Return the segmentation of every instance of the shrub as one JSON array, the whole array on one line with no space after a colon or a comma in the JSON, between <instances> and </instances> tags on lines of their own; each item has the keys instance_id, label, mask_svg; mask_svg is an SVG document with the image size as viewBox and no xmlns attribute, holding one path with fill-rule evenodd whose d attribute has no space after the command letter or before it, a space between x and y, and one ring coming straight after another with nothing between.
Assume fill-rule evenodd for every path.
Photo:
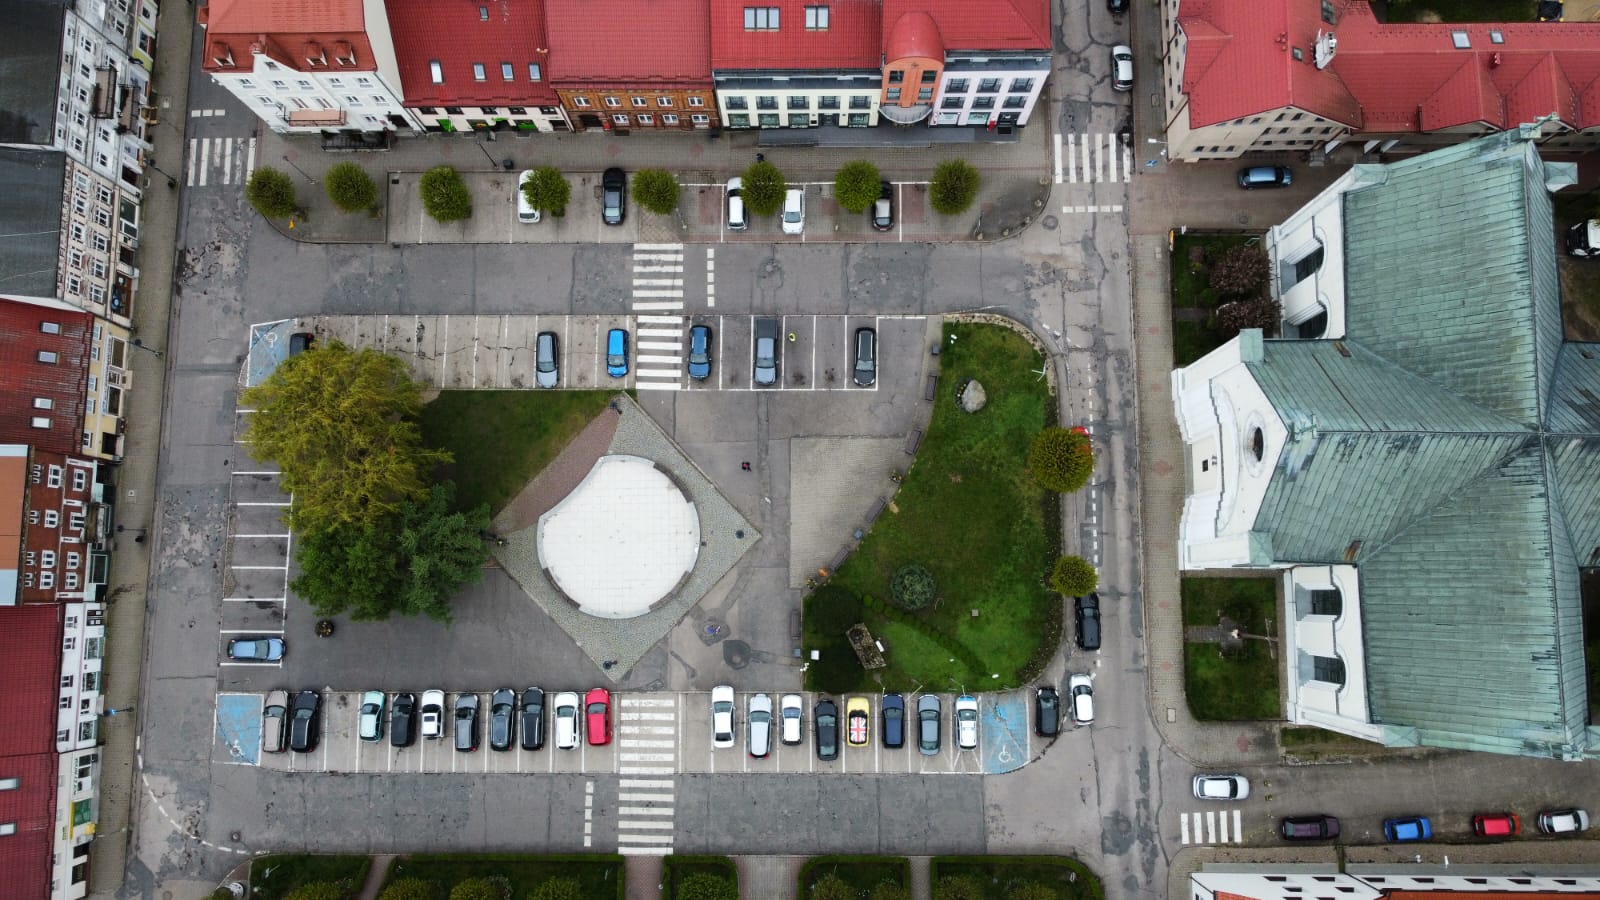
<instances>
[{"instance_id":1,"label":"shrub","mask_svg":"<svg viewBox=\"0 0 1600 900\"><path fill-rule=\"evenodd\" d=\"M918 611L927 607L937 595L937 583L932 571L919 564L908 564L898 569L893 575L890 582L891 596L900 607L909 611Z\"/></svg>"},{"instance_id":2,"label":"shrub","mask_svg":"<svg viewBox=\"0 0 1600 900\"><path fill-rule=\"evenodd\" d=\"M1246 244L1230 248L1211 268L1209 286L1219 294L1226 296L1239 296L1257 293L1267 285L1270 273L1270 264L1265 250L1258 244Z\"/></svg>"},{"instance_id":3,"label":"shrub","mask_svg":"<svg viewBox=\"0 0 1600 900\"><path fill-rule=\"evenodd\" d=\"M964 159L945 160L937 166L930 187L930 203L935 211L944 215L955 215L966 211L974 201L981 182L979 171Z\"/></svg>"},{"instance_id":4,"label":"shrub","mask_svg":"<svg viewBox=\"0 0 1600 900\"><path fill-rule=\"evenodd\" d=\"M1093 452L1088 436L1065 428L1048 427L1035 436L1029 450L1027 464L1030 475L1045 489L1059 493L1068 493L1083 488L1093 471Z\"/></svg>"},{"instance_id":5,"label":"shrub","mask_svg":"<svg viewBox=\"0 0 1600 900\"><path fill-rule=\"evenodd\" d=\"M637 172L633 177L632 192L635 201L647 210L660 215L669 215L678 207L680 186L675 176L663 169L645 169Z\"/></svg>"},{"instance_id":6,"label":"shrub","mask_svg":"<svg viewBox=\"0 0 1600 900\"><path fill-rule=\"evenodd\" d=\"M377 204L377 186L373 179L355 162L342 162L330 168L324 178L324 186L330 200L342 211L346 213L371 209Z\"/></svg>"},{"instance_id":7,"label":"shrub","mask_svg":"<svg viewBox=\"0 0 1600 900\"><path fill-rule=\"evenodd\" d=\"M570 184L557 168L550 166L544 166L533 170L533 176L522 188L529 203L536 209L547 211L555 218L563 218L570 198L571 190Z\"/></svg>"},{"instance_id":8,"label":"shrub","mask_svg":"<svg viewBox=\"0 0 1600 900\"><path fill-rule=\"evenodd\" d=\"M819 652L819 658L809 663L808 673L815 688L824 693L839 694L854 690L860 682L864 671L849 641L842 637L827 642L816 648Z\"/></svg>"},{"instance_id":9,"label":"shrub","mask_svg":"<svg viewBox=\"0 0 1600 900\"><path fill-rule=\"evenodd\" d=\"M824 875L813 884L809 892L809 900L858 900L858 895L855 889L847 882L835 873L830 872Z\"/></svg>"},{"instance_id":10,"label":"shrub","mask_svg":"<svg viewBox=\"0 0 1600 900\"><path fill-rule=\"evenodd\" d=\"M841 639L850 627L862 621L864 608L860 599L850 589L830 584L818 588L811 596L805 610L810 619L809 624L816 634Z\"/></svg>"},{"instance_id":11,"label":"shrub","mask_svg":"<svg viewBox=\"0 0 1600 900\"><path fill-rule=\"evenodd\" d=\"M738 891L734 881L709 872L696 872L679 882L674 893L675 900L738 900Z\"/></svg>"},{"instance_id":12,"label":"shrub","mask_svg":"<svg viewBox=\"0 0 1600 900\"><path fill-rule=\"evenodd\" d=\"M1007 895L1007 900L1060 900L1060 895L1053 887L1037 882L1026 882L1012 888Z\"/></svg>"},{"instance_id":13,"label":"shrub","mask_svg":"<svg viewBox=\"0 0 1600 900\"><path fill-rule=\"evenodd\" d=\"M1049 582L1052 589L1066 596L1083 596L1095 590L1098 584L1098 576L1093 566L1080 556L1066 555L1059 558L1054 565Z\"/></svg>"},{"instance_id":14,"label":"shrub","mask_svg":"<svg viewBox=\"0 0 1600 900\"><path fill-rule=\"evenodd\" d=\"M537 886L529 893L528 900L583 900L582 887L576 879L558 877L549 879Z\"/></svg>"},{"instance_id":15,"label":"shrub","mask_svg":"<svg viewBox=\"0 0 1600 900\"><path fill-rule=\"evenodd\" d=\"M1219 306L1215 309L1213 324L1224 340L1230 340L1243 330L1249 328L1260 328L1268 338L1275 335L1280 322L1280 311L1278 305L1270 297L1259 296L1255 297L1230 301Z\"/></svg>"},{"instance_id":16,"label":"shrub","mask_svg":"<svg viewBox=\"0 0 1600 900\"><path fill-rule=\"evenodd\" d=\"M986 900L987 895L977 880L970 876L945 876L935 885L932 892L933 900Z\"/></svg>"},{"instance_id":17,"label":"shrub","mask_svg":"<svg viewBox=\"0 0 1600 900\"><path fill-rule=\"evenodd\" d=\"M910 890L904 886L893 881L886 880L876 885L868 895L868 900L911 900Z\"/></svg>"},{"instance_id":18,"label":"shrub","mask_svg":"<svg viewBox=\"0 0 1600 900\"><path fill-rule=\"evenodd\" d=\"M458 883L451 891L449 900L507 900L510 893L510 885L508 880L502 877L471 877Z\"/></svg>"},{"instance_id":19,"label":"shrub","mask_svg":"<svg viewBox=\"0 0 1600 900\"><path fill-rule=\"evenodd\" d=\"M298 208L294 184L285 172L263 165L252 173L246 187L246 198L255 211L268 218L285 218L295 213Z\"/></svg>"},{"instance_id":20,"label":"shrub","mask_svg":"<svg viewBox=\"0 0 1600 900\"><path fill-rule=\"evenodd\" d=\"M857 160L845 164L836 173L834 181L835 200L841 208L853 213L864 213L879 196L881 176L877 167L869 161Z\"/></svg>"},{"instance_id":21,"label":"shrub","mask_svg":"<svg viewBox=\"0 0 1600 900\"><path fill-rule=\"evenodd\" d=\"M752 215L772 215L781 208L787 188L787 183L782 173L772 163L761 161L750 165L743 173L743 197L746 208Z\"/></svg>"},{"instance_id":22,"label":"shrub","mask_svg":"<svg viewBox=\"0 0 1600 900\"><path fill-rule=\"evenodd\" d=\"M287 894L284 900L345 900L348 894L346 890L331 882L316 881L301 884Z\"/></svg>"},{"instance_id":23,"label":"shrub","mask_svg":"<svg viewBox=\"0 0 1600 900\"><path fill-rule=\"evenodd\" d=\"M418 878L400 878L386 886L379 895L379 900L436 900L439 892L435 883Z\"/></svg>"},{"instance_id":24,"label":"shrub","mask_svg":"<svg viewBox=\"0 0 1600 900\"><path fill-rule=\"evenodd\" d=\"M443 223L461 220L470 217L472 210L472 200L470 191L456 170L449 166L437 166L425 172L419 181L419 192L425 212L437 221Z\"/></svg>"}]
</instances>

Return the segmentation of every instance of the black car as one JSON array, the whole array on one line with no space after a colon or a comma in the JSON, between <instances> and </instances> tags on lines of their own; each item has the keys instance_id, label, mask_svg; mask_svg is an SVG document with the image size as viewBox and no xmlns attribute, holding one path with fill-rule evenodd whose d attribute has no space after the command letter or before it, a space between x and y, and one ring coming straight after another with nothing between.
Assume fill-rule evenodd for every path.
<instances>
[{"instance_id":1,"label":"black car","mask_svg":"<svg viewBox=\"0 0 1600 900\"><path fill-rule=\"evenodd\" d=\"M872 204L872 224L875 230L882 232L891 231L894 226L893 204L894 192L893 185L887 181L881 181L879 198Z\"/></svg>"},{"instance_id":2,"label":"black car","mask_svg":"<svg viewBox=\"0 0 1600 900\"><path fill-rule=\"evenodd\" d=\"M1324 815L1286 817L1280 820L1280 834L1284 840L1297 841L1322 840L1336 838L1340 836L1340 823L1336 817Z\"/></svg>"},{"instance_id":3,"label":"black car","mask_svg":"<svg viewBox=\"0 0 1600 900\"><path fill-rule=\"evenodd\" d=\"M541 688L531 687L522 692L521 703L521 747L525 750L541 750L545 741L544 707L545 703L544 693Z\"/></svg>"},{"instance_id":4,"label":"black car","mask_svg":"<svg viewBox=\"0 0 1600 900\"><path fill-rule=\"evenodd\" d=\"M289 355L294 356L311 349L315 342L315 338L314 334L305 332L300 332L291 334L289 344Z\"/></svg>"},{"instance_id":5,"label":"black car","mask_svg":"<svg viewBox=\"0 0 1600 900\"><path fill-rule=\"evenodd\" d=\"M1128 8L1128 0L1107 0L1107 5L1108 11L1114 15L1119 15L1125 13Z\"/></svg>"},{"instance_id":6,"label":"black car","mask_svg":"<svg viewBox=\"0 0 1600 900\"><path fill-rule=\"evenodd\" d=\"M601 179L602 193L603 220L606 225L620 225L624 223L626 207L626 176L621 168L612 167L605 170Z\"/></svg>"},{"instance_id":7,"label":"black car","mask_svg":"<svg viewBox=\"0 0 1600 900\"><path fill-rule=\"evenodd\" d=\"M839 738L838 707L831 699L821 699L814 706L814 731L818 758L822 760L836 760L839 752Z\"/></svg>"},{"instance_id":8,"label":"black car","mask_svg":"<svg viewBox=\"0 0 1600 900\"><path fill-rule=\"evenodd\" d=\"M1035 733L1044 737L1053 737L1059 734L1060 726L1060 706L1058 691L1050 685L1038 688L1036 695Z\"/></svg>"},{"instance_id":9,"label":"black car","mask_svg":"<svg viewBox=\"0 0 1600 900\"><path fill-rule=\"evenodd\" d=\"M888 748L900 748L904 746L906 706L902 695L895 693L884 695L881 703L882 713L882 735L883 745Z\"/></svg>"},{"instance_id":10,"label":"black car","mask_svg":"<svg viewBox=\"0 0 1600 900\"><path fill-rule=\"evenodd\" d=\"M1075 598L1075 617L1077 629L1077 644L1083 650L1099 650L1101 646L1101 623L1098 596L1095 592L1085 597Z\"/></svg>"},{"instance_id":11,"label":"black car","mask_svg":"<svg viewBox=\"0 0 1600 900\"><path fill-rule=\"evenodd\" d=\"M478 728L479 698L474 692L458 695L454 708L454 745L457 752L474 752L478 745Z\"/></svg>"},{"instance_id":12,"label":"black car","mask_svg":"<svg viewBox=\"0 0 1600 900\"><path fill-rule=\"evenodd\" d=\"M877 363L876 331L869 326L856 329L854 344L855 348L853 374L853 381L857 386L868 387L875 383Z\"/></svg>"},{"instance_id":13,"label":"black car","mask_svg":"<svg viewBox=\"0 0 1600 900\"><path fill-rule=\"evenodd\" d=\"M392 747L407 747L412 744L415 736L416 704L416 696L412 693L398 693L393 699L391 706L390 737Z\"/></svg>"},{"instance_id":14,"label":"black car","mask_svg":"<svg viewBox=\"0 0 1600 900\"><path fill-rule=\"evenodd\" d=\"M511 749L515 739L515 692L509 688L502 688L492 693L490 705L490 745L493 750L503 751Z\"/></svg>"},{"instance_id":15,"label":"black car","mask_svg":"<svg viewBox=\"0 0 1600 900\"><path fill-rule=\"evenodd\" d=\"M291 708L290 736L289 747L294 752L310 752L316 748L319 740L320 722L320 694L315 691L307 690L296 693Z\"/></svg>"}]
</instances>

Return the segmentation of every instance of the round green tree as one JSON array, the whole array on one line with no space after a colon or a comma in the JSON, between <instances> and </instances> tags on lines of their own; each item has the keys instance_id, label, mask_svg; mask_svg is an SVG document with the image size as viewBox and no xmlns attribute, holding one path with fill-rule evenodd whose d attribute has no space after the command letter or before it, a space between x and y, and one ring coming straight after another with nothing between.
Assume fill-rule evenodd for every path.
<instances>
[{"instance_id":1,"label":"round green tree","mask_svg":"<svg viewBox=\"0 0 1600 900\"><path fill-rule=\"evenodd\" d=\"M863 620L864 607L860 598L847 588L834 584L827 584L816 589L805 602L805 613L808 627L814 633L831 637L842 637L849 628Z\"/></svg>"},{"instance_id":2,"label":"round green tree","mask_svg":"<svg viewBox=\"0 0 1600 900\"><path fill-rule=\"evenodd\" d=\"M345 900L347 892L336 884L328 882L317 881L301 884L285 895L285 900Z\"/></svg>"},{"instance_id":3,"label":"round green tree","mask_svg":"<svg viewBox=\"0 0 1600 900\"><path fill-rule=\"evenodd\" d=\"M425 212L437 221L443 223L462 220L470 217L472 210L472 199L470 191L458 172L451 166L437 166L425 172L419 182L419 192Z\"/></svg>"},{"instance_id":4,"label":"round green tree","mask_svg":"<svg viewBox=\"0 0 1600 900\"><path fill-rule=\"evenodd\" d=\"M452 888L449 900L506 900L509 893L509 886L504 878L476 877L463 880Z\"/></svg>"},{"instance_id":5,"label":"round green tree","mask_svg":"<svg viewBox=\"0 0 1600 900\"><path fill-rule=\"evenodd\" d=\"M298 207L294 184L285 172L263 165L253 172L246 186L246 199L256 211L267 218L286 218L295 213Z\"/></svg>"},{"instance_id":6,"label":"round green tree","mask_svg":"<svg viewBox=\"0 0 1600 900\"><path fill-rule=\"evenodd\" d=\"M746 208L754 215L772 215L781 208L787 188L787 183L781 171L770 162L760 161L748 167L743 174L743 197Z\"/></svg>"},{"instance_id":7,"label":"round green tree","mask_svg":"<svg viewBox=\"0 0 1600 900\"><path fill-rule=\"evenodd\" d=\"M980 883L970 876L946 876L933 886L933 900L988 900L988 896Z\"/></svg>"},{"instance_id":8,"label":"round green tree","mask_svg":"<svg viewBox=\"0 0 1600 900\"><path fill-rule=\"evenodd\" d=\"M581 886L577 879L557 877L549 879L538 885L529 893L528 900L583 900L583 894Z\"/></svg>"},{"instance_id":9,"label":"round green tree","mask_svg":"<svg viewBox=\"0 0 1600 900\"><path fill-rule=\"evenodd\" d=\"M544 166L533 170L533 177L521 188L529 203L536 209L546 211L556 218L563 218L571 195L571 185L559 170L552 166Z\"/></svg>"},{"instance_id":10,"label":"round green tree","mask_svg":"<svg viewBox=\"0 0 1600 900\"><path fill-rule=\"evenodd\" d=\"M672 173L662 169L645 169L639 171L634 175L632 183L632 193L635 201L647 210L660 215L670 215L678 206L680 189L678 181Z\"/></svg>"},{"instance_id":11,"label":"round green tree","mask_svg":"<svg viewBox=\"0 0 1600 900\"><path fill-rule=\"evenodd\" d=\"M885 880L876 885L868 895L868 900L910 900L911 896L908 888L896 882Z\"/></svg>"},{"instance_id":12,"label":"round green tree","mask_svg":"<svg viewBox=\"0 0 1600 900\"><path fill-rule=\"evenodd\" d=\"M1028 470L1036 482L1047 490L1059 493L1070 493L1083 487L1092 474L1094 462L1092 448L1087 435L1061 427L1049 427L1035 436L1030 446L1027 460Z\"/></svg>"},{"instance_id":13,"label":"round green tree","mask_svg":"<svg viewBox=\"0 0 1600 900\"><path fill-rule=\"evenodd\" d=\"M858 900L858 895L855 889L835 873L829 872L814 882L808 894L809 900Z\"/></svg>"},{"instance_id":14,"label":"round green tree","mask_svg":"<svg viewBox=\"0 0 1600 900\"><path fill-rule=\"evenodd\" d=\"M879 196L881 176L877 167L868 160L857 160L845 164L836 173L834 183L835 198L840 207L852 213L864 213Z\"/></svg>"},{"instance_id":15,"label":"round green tree","mask_svg":"<svg viewBox=\"0 0 1600 900\"><path fill-rule=\"evenodd\" d=\"M925 566L913 563L900 567L891 578L890 585L891 595L898 606L908 611L914 612L924 609L933 601L937 594L937 581L932 572Z\"/></svg>"},{"instance_id":16,"label":"round green tree","mask_svg":"<svg viewBox=\"0 0 1600 900\"><path fill-rule=\"evenodd\" d=\"M708 872L695 872L679 882L673 896L678 900L738 900L738 891L734 882L727 878Z\"/></svg>"},{"instance_id":17,"label":"round green tree","mask_svg":"<svg viewBox=\"0 0 1600 900\"><path fill-rule=\"evenodd\" d=\"M433 882L417 878L408 878L399 879L387 885L379 895L379 900L438 900L438 888Z\"/></svg>"},{"instance_id":18,"label":"round green tree","mask_svg":"<svg viewBox=\"0 0 1600 900\"><path fill-rule=\"evenodd\" d=\"M1098 574L1092 565L1080 556L1066 555L1058 558L1052 570L1049 581L1050 587L1059 593L1068 596L1083 596L1092 592L1098 587Z\"/></svg>"},{"instance_id":19,"label":"round green tree","mask_svg":"<svg viewBox=\"0 0 1600 900\"><path fill-rule=\"evenodd\" d=\"M346 213L373 209L377 202L377 187L375 181L355 162L341 162L330 168L324 177L324 184L328 197L342 211Z\"/></svg>"},{"instance_id":20,"label":"round green tree","mask_svg":"<svg viewBox=\"0 0 1600 900\"><path fill-rule=\"evenodd\" d=\"M962 159L952 159L940 163L936 168L930 187L930 204L936 212L945 215L955 215L966 211L975 200L981 181L980 174L974 166Z\"/></svg>"}]
</instances>

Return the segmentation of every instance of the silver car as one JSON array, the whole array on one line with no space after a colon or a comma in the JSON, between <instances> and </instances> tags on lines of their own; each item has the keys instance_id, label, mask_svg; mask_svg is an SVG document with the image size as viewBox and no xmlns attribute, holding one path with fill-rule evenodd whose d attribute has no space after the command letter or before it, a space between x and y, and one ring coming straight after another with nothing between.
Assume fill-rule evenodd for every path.
<instances>
[{"instance_id":1,"label":"silver car","mask_svg":"<svg viewBox=\"0 0 1600 900\"><path fill-rule=\"evenodd\" d=\"M941 703L937 696L924 694L920 697L917 704L918 716L918 748L920 753L927 756L934 756L939 753L941 741L940 734Z\"/></svg>"},{"instance_id":2,"label":"silver car","mask_svg":"<svg viewBox=\"0 0 1600 900\"><path fill-rule=\"evenodd\" d=\"M272 690L266 695L263 712L262 751L277 753L285 750L285 728L288 718L289 697L286 690Z\"/></svg>"},{"instance_id":3,"label":"silver car","mask_svg":"<svg viewBox=\"0 0 1600 900\"><path fill-rule=\"evenodd\" d=\"M383 723L387 697L383 691L368 691L363 694L358 717L358 736L361 741L370 742L379 742L383 736Z\"/></svg>"},{"instance_id":4,"label":"silver car","mask_svg":"<svg viewBox=\"0 0 1600 900\"><path fill-rule=\"evenodd\" d=\"M771 386L776 384L778 375L779 332L780 328L779 320L775 318L759 318L755 323L754 370L753 381L758 386Z\"/></svg>"},{"instance_id":5,"label":"silver car","mask_svg":"<svg viewBox=\"0 0 1600 900\"><path fill-rule=\"evenodd\" d=\"M536 340L536 360L535 369L536 383L539 388L556 388L559 382L559 353L557 337L553 332L544 331L538 334Z\"/></svg>"},{"instance_id":6,"label":"silver car","mask_svg":"<svg viewBox=\"0 0 1600 900\"><path fill-rule=\"evenodd\" d=\"M975 750L978 746L979 722L979 704L973 696L962 695L955 701L955 725L957 745L960 750Z\"/></svg>"},{"instance_id":7,"label":"silver car","mask_svg":"<svg viewBox=\"0 0 1600 900\"><path fill-rule=\"evenodd\" d=\"M773 710L771 698L766 694L754 694L747 699L747 748L751 757L764 758L770 754L773 725Z\"/></svg>"}]
</instances>

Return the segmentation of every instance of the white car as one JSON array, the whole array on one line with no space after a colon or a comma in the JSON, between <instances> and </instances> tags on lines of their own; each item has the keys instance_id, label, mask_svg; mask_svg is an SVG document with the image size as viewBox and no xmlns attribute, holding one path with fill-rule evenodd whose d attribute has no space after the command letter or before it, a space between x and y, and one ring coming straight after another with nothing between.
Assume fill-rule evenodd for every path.
<instances>
[{"instance_id":1,"label":"white car","mask_svg":"<svg viewBox=\"0 0 1600 900\"><path fill-rule=\"evenodd\" d=\"M728 748L735 745L734 727L735 697L734 689L730 686L722 685L713 688L711 694L712 734L712 743L714 748Z\"/></svg>"},{"instance_id":2,"label":"white car","mask_svg":"<svg viewBox=\"0 0 1600 900\"><path fill-rule=\"evenodd\" d=\"M573 692L563 692L556 695L553 705L554 738L557 749L569 750L576 748L579 742L579 726L580 704L578 695Z\"/></svg>"},{"instance_id":3,"label":"white car","mask_svg":"<svg viewBox=\"0 0 1600 900\"><path fill-rule=\"evenodd\" d=\"M1081 725L1092 724L1094 717L1092 677L1084 674L1070 676L1069 683L1069 695L1071 716L1075 723Z\"/></svg>"},{"instance_id":4,"label":"white car","mask_svg":"<svg viewBox=\"0 0 1600 900\"><path fill-rule=\"evenodd\" d=\"M780 740L787 745L796 745L802 742L803 714L803 700L799 694L787 694L782 697L780 703L780 715L781 721Z\"/></svg>"},{"instance_id":5,"label":"white car","mask_svg":"<svg viewBox=\"0 0 1600 900\"><path fill-rule=\"evenodd\" d=\"M728 180L726 187L726 226L729 230L738 231L746 230L748 223L745 207L742 195L742 178L735 177Z\"/></svg>"},{"instance_id":6,"label":"white car","mask_svg":"<svg viewBox=\"0 0 1600 900\"><path fill-rule=\"evenodd\" d=\"M954 708L956 740L958 749L972 750L977 748L979 739L979 708L977 700L969 695L962 695L956 699Z\"/></svg>"},{"instance_id":7,"label":"white car","mask_svg":"<svg viewBox=\"0 0 1600 900\"><path fill-rule=\"evenodd\" d=\"M1249 795L1249 781L1243 776L1236 773L1226 775L1196 775L1193 780L1193 792L1196 799L1215 800L1245 800Z\"/></svg>"},{"instance_id":8,"label":"white car","mask_svg":"<svg viewBox=\"0 0 1600 900\"><path fill-rule=\"evenodd\" d=\"M747 750L750 756L756 758L765 758L770 752L773 727L772 702L769 695L763 693L751 695L747 700Z\"/></svg>"},{"instance_id":9,"label":"white car","mask_svg":"<svg viewBox=\"0 0 1600 900\"><path fill-rule=\"evenodd\" d=\"M1131 91L1133 86L1133 67L1134 59L1130 46L1118 44L1112 48L1111 53L1112 87L1118 91Z\"/></svg>"},{"instance_id":10,"label":"white car","mask_svg":"<svg viewBox=\"0 0 1600 900\"><path fill-rule=\"evenodd\" d=\"M523 170L520 175L518 183L516 201L518 213L518 221L525 224L535 224L541 221L541 211L530 203L523 187L534 178L534 170Z\"/></svg>"},{"instance_id":11,"label":"white car","mask_svg":"<svg viewBox=\"0 0 1600 900\"><path fill-rule=\"evenodd\" d=\"M422 736L426 739L437 739L442 737L445 712L445 696L443 690L426 690L422 698L420 718Z\"/></svg>"},{"instance_id":12,"label":"white car","mask_svg":"<svg viewBox=\"0 0 1600 900\"><path fill-rule=\"evenodd\" d=\"M358 717L358 738L366 742L376 742L382 740L384 714L387 698L383 691L368 691L363 694Z\"/></svg>"},{"instance_id":13,"label":"white car","mask_svg":"<svg viewBox=\"0 0 1600 900\"><path fill-rule=\"evenodd\" d=\"M805 217L804 194L803 190L798 188L789 188L786 193L782 209L782 229L784 234L799 235L803 234Z\"/></svg>"},{"instance_id":14,"label":"white car","mask_svg":"<svg viewBox=\"0 0 1600 900\"><path fill-rule=\"evenodd\" d=\"M1538 815L1537 824L1540 831L1546 834L1568 834L1585 832L1589 826L1589 817L1584 809L1571 809L1544 811Z\"/></svg>"}]
</instances>

